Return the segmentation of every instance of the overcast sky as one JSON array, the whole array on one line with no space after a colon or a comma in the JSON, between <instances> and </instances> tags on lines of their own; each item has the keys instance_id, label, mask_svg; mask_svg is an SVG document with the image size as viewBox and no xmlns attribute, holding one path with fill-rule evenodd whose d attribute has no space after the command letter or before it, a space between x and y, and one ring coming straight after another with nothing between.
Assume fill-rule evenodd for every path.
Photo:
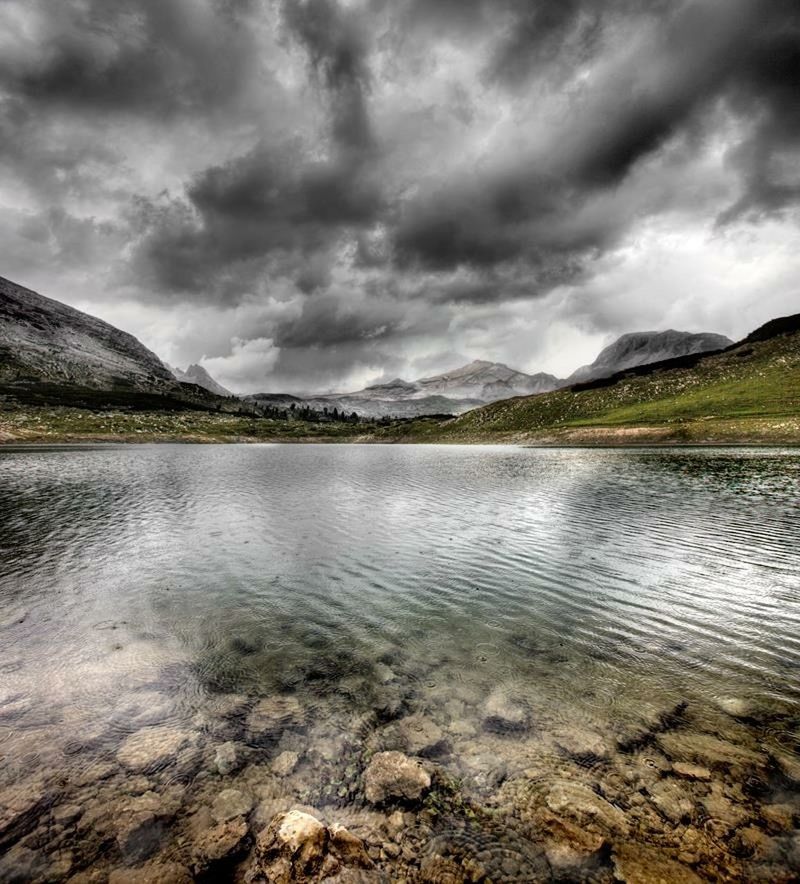
<instances>
[{"instance_id":1,"label":"overcast sky","mask_svg":"<svg viewBox=\"0 0 800 884\"><path fill-rule=\"evenodd\" d=\"M113 0L0 0L0 274L130 330L171 364L202 363L220 382L237 391L354 389L383 378L430 375L480 357L565 376L621 332L668 327L740 336L772 316L800 311L800 3L793 0Z\"/></svg>"}]
</instances>

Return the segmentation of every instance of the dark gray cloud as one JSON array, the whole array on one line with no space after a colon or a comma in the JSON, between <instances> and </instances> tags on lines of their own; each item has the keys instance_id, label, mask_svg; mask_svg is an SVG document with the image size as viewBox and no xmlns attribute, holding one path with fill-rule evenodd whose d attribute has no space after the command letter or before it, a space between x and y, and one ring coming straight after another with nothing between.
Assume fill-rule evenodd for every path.
<instances>
[{"instance_id":1,"label":"dark gray cloud","mask_svg":"<svg viewBox=\"0 0 800 884\"><path fill-rule=\"evenodd\" d=\"M202 112L236 98L246 77L253 72L256 45L244 21L256 5L250 0L221 0L193 3L188 0L141 0L65 0L56 4L32 0L27 13L38 18L37 45L0 58L0 78L14 93L41 107L106 113L135 112L153 113Z\"/></svg>"},{"instance_id":2,"label":"dark gray cloud","mask_svg":"<svg viewBox=\"0 0 800 884\"><path fill-rule=\"evenodd\" d=\"M702 233L721 255L743 230L776 243L795 232L800 192L800 8L795 0L537 0L62 0L1 0L0 19L0 259L18 275L76 303L80 291L110 317L141 318L139 331L174 360L195 361L204 356L239 382L261 358L282 385L298 374L297 388L330 376L330 387L433 363L445 353L519 357L527 333L541 351L540 313L587 335L619 325L627 307L607 292L620 265L629 268L616 284L630 296L629 315L655 323L676 303L686 310L668 321L688 325L724 318L724 295L707 311L681 293L655 295L660 280L640 281L643 248L663 260ZM792 275L783 263L764 272L771 285ZM214 329L201 329L199 317L216 317ZM796 294L781 281L776 299Z\"/></svg>"}]
</instances>

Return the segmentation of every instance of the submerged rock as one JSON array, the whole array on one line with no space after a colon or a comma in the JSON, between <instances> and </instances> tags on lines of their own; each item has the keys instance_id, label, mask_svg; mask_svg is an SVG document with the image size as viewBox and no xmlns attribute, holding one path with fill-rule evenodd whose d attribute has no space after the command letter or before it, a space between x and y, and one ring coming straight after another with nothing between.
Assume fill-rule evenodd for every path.
<instances>
[{"instance_id":1,"label":"submerged rock","mask_svg":"<svg viewBox=\"0 0 800 884\"><path fill-rule=\"evenodd\" d=\"M192 853L193 859L192 866L195 874L207 875L211 870L234 860L243 852L247 842L248 828L246 821L240 817L220 823L203 831L197 839Z\"/></svg>"},{"instance_id":2,"label":"submerged rock","mask_svg":"<svg viewBox=\"0 0 800 884\"><path fill-rule=\"evenodd\" d=\"M294 771L299 761L299 753L287 750L279 754L273 761L271 767L273 773L280 777L287 777Z\"/></svg>"},{"instance_id":3,"label":"submerged rock","mask_svg":"<svg viewBox=\"0 0 800 884\"><path fill-rule=\"evenodd\" d=\"M483 724L487 730L497 733L513 733L526 731L530 725L530 713L528 707L520 700L510 695L507 689L499 686L490 694L485 703Z\"/></svg>"},{"instance_id":4,"label":"submerged rock","mask_svg":"<svg viewBox=\"0 0 800 884\"><path fill-rule=\"evenodd\" d=\"M683 760L693 762L713 769L736 770L764 770L767 765L767 756L704 733L693 733L681 731L659 734L657 738L660 748L673 760Z\"/></svg>"},{"instance_id":5,"label":"submerged rock","mask_svg":"<svg viewBox=\"0 0 800 884\"><path fill-rule=\"evenodd\" d=\"M680 784L674 781L664 780L651 785L648 789L652 802L663 816L675 824L690 816L694 809L694 804L691 798Z\"/></svg>"},{"instance_id":6,"label":"submerged rock","mask_svg":"<svg viewBox=\"0 0 800 884\"><path fill-rule=\"evenodd\" d=\"M226 776L238 769L241 765L241 761L240 754L234 742L229 741L217 746L213 764L215 770L222 776Z\"/></svg>"},{"instance_id":7,"label":"submerged rock","mask_svg":"<svg viewBox=\"0 0 800 884\"><path fill-rule=\"evenodd\" d=\"M703 781L709 781L711 778L711 771L707 768L703 766L685 762L675 762L672 767L672 772L677 776L685 779Z\"/></svg>"},{"instance_id":8,"label":"submerged rock","mask_svg":"<svg viewBox=\"0 0 800 884\"><path fill-rule=\"evenodd\" d=\"M165 820L152 812L146 811L140 811L123 817L117 824L117 833L116 840L119 848L125 860L131 863L137 863L149 857L158 850L166 830Z\"/></svg>"},{"instance_id":9,"label":"submerged rock","mask_svg":"<svg viewBox=\"0 0 800 884\"><path fill-rule=\"evenodd\" d=\"M617 846L613 855L613 860L616 879L627 884L702 884L703 880L696 873L686 866L666 856L661 852L633 842Z\"/></svg>"},{"instance_id":10,"label":"submerged rock","mask_svg":"<svg viewBox=\"0 0 800 884\"><path fill-rule=\"evenodd\" d=\"M278 741L285 731L289 729L299 729L304 725L305 719L304 709L298 699L291 695L277 695L262 700L252 709L247 718L247 741L256 745L270 744Z\"/></svg>"},{"instance_id":11,"label":"submerged rock","mask_svg":"<svg viewBox=\"0 0 800 884\"><path fill-rule=\"evenodd\" d=\"M211 814L216 822L224 822L249 813L253 806L252 798L235 789L225 789L218 794L211 807Z\"/></svg>"},{"instance_id":12,"label":"submerged rock","mask_svg":"<svg viewBox=\"0 0 800 884\"><path fill-rule=\"evenodd\" d=\"M419 799L431 786L431 777L420 763L396 751L378 752L370 762L365 773L365 794L368 801L374 804L379 804L391 799L395 799L411 801Z\"/></svg>"},{"instance_id":13,"label":"submerged rock","mask_svg":"<svg viewBox=\"0 0 800 884\"><path fill-rule=\"evenodd\" d=\"M585 786L577 783L564 781L555 784L550 790L546 799L546 804L554 813L574 818L580 823L594 821L603 828L624 835L628 834L629 826L624 812Z\"/></svg>"},{"instance_id":14,"label":"submerged rock","mask_svg":"<svg viewBox=\"0 0 800 884\"><path fill-rule=\"evenodd\" d=\"M302 811L293 810L276 815L270 823L257 837L254 864L247 876L249 882L267 881L271 884L289 884L295 882L327 880L347 868L370 868L372 864L361 841L341 826L329 829L315 817Z\"/></svg>"},{"instance_id":15,"label":"submerged rock","mask_svg":"<svg viewBox=\"0 0 800 884\"><path fill-rule=\"evenodd\" d=\"M716 705L723 711L734 718L745 719L754 716L756 710L753 704L746 700L741 698L731 697L722 697L716 699Z\"/></svg>"},{"instance_id":16,"label":"submerged rock","mask_svg":"<svg viewBox=\"0 0 800 884\"><path fill-rule=\"evenodd\" d=\"M192 743L192 735L182 730L167 726L143 729L126 738L117 752L117 760L125 767L132 771L146 773L158 770L176 762L180 751Z\"/></svg>"},{"instance_id":17,"label":"submerged rock","mask_svg":"<svg viewBox=\"0 0 800 884\"><path fill-rule=\"evenodd\" d=\"M430 719L422 715L414 714L403 718L387 728L383 738L386 745L401 750L406 754L427 757L431 757L441 754L447 750L448 742L445 734L439 726Z\"/></svg>"},{"instance_id":18,"label":"submerged rock","mask_svg":"<svg viewBox=\"0 0 800 884\"><path fill-rule=\"evenodd\" d=\"M51 797L41 785L22 782L0 792L0 848L17 841L33 829L37 823L39 817L46 809L51 802Z\"/></svg>"}]
</instances>

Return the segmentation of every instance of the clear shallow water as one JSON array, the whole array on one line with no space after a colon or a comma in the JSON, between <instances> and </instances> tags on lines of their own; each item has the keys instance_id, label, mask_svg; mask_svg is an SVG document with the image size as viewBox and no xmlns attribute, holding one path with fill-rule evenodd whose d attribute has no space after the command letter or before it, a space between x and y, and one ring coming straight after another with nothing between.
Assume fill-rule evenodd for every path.
<instances>
[{"instance_id":1,"label":"clear shallow water","mask_svg":"<svg viewBox=\"0 0 800 884\"><path fill-rule=\"evenodd\" d=\"M253 799L252 830L264 816L301 803L348 825L377 850L375 874L447 881L488 851L487 872L496 880L629 878L621 842L639 841L702 879L750 877L791 880L800 859L797 782L800 746L800 454L774 450L537 450L500 447L326 446L253 445L19 449L0 450L0 783L9 789L32 781L46 792L37 822L13 828L5 841L29 852L14 862L55 878L88 868L171 858L190 868L192 822L220 789L232 784ZM389 748L427 756L431 770L458 783L458 800L436 816L412 807L398 859L381 840L387 810L364 801L362 772L373 750ZM127 856L118 836L73 821L53 834L54 808L120 800L171 789L174 806L151 856ZM141 732L182 734L195 756L132 770L119 760L125 740ZM274 696L294 698L300 710L266 736L253 730L253 704ZM220 743L235 745L239 769L220 775L213 760ZM605 803L581 810L579 797L559 801L564 783L588 789ZM417 746L402 729L409 714L435 728ZM296 752L298 763L288 777L275 774L270 764L283 752ZM710 769L710 778L688 778L664 767L691 762ZM604 815L607 805L627 816L625 838ZM577 842L569 822L603 839L603 845ZM101 859L83 846L93 840L112 844ZM749 753L747 760L724 758L725 745ZM697 735L724 743L696 747Z\"/></svg>"}]
</instances>

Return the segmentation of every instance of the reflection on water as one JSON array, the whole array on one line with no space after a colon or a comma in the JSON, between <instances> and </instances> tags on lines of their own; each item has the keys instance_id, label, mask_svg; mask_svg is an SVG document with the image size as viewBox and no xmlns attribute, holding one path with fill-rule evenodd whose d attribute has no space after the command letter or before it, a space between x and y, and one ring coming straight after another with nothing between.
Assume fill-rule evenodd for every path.
<instances>
[{"instance_id":1,"label":"reflection on water","mask_svg":"<svg viewBox=\"0 0 800 884\"><path fill-rule=\"evenodd\" d=\"M501 881L796 880L800 865L800 454L760 450L527 450L502 447L254 446L7 449L0 452L0 844L0 880L101 880L141 866L158 880L280 880L279 874L318 880ZM269 844L270 819L293 808L348 828L362 852L345 851L328 829L317 859L303 865Z\"/></svg>"}]
</instances>

